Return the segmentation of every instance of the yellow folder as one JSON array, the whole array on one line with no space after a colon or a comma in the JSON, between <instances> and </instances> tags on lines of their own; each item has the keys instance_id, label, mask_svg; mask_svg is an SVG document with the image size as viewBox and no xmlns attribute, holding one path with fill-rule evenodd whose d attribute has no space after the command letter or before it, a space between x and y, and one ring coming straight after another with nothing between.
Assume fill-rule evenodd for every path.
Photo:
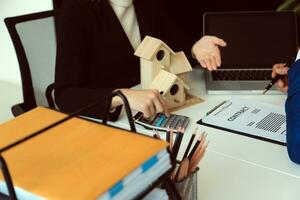
<instances>
[{"instance_id":1,"label":"yellow folder","mask_svg":"<svg viewBox=\"0 0 300 200\"><path fill-rule=\"evenodd\" d=\"M15 147L4 152L3 156L6 161L10 171L14 185L42 197L49 199L77 200L95 199L108 190L116 183L154 155L166 148L167 144L165 142L137 134L128 131L110 127L78 118L73 118ZM1 125L0 126L0 149L11 143L47 126L67 116L59 112L44 108L39 107ZM1 173L0 174L0 180L3 180Z\"/></svg>"}]
</instances>

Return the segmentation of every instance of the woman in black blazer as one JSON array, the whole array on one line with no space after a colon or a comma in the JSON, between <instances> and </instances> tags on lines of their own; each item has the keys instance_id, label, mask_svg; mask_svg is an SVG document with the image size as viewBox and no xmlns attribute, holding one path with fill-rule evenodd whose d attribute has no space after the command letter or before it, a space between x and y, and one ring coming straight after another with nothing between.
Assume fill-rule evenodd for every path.
<instances>
[{"instance_id":1,"label":"woman in black blazer","mask_svg":"<svg viewBox=\"0 0 300 200\"><path fill-rule=\"evenodd\" d=\"M128 99L132 108L141 111L147 116L153 115L158 112L167 112L164 100L158 92L153 90L139 90L125 89L131 87L140 83L140 75L139 58L134 56L134 50L108 0L64 0L57 21L57 55L55 79L55 99L56 103L60 109L66 112L71 112L83 106L88 104L100 96L105 97L115 90L120 89ZM187 55L189 55L192 44L185 42L185 37L170 21L160 8L160 0L137 0L133 2L142 40L147 35L162 39L176 51L184 49ZM195 44L193 49L197 59L208 66L216 65L215 59L209 54L218 54L217 44L224 44L224 42L215 37L207 37ZM84 113L84 115L97 118L103 118L103 113L104 103L101 103L92 109ZM119 99L114 98L112 104L111 120L116 120L121 110L121 104Z\"/></svg>"}]
</instances>

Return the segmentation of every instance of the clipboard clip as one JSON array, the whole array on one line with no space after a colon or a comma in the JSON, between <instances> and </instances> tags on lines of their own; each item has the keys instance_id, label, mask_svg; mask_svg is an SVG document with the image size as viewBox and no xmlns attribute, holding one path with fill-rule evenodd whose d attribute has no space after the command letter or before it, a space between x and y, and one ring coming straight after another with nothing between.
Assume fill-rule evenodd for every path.
<instances>
[{"instance_id":1,"label":"clipboard clip","mask_svg":"<svg viewBox=\"0 0 300 200\"><path fill-rule=\"evenodd\" d=\"M224 109L233 104L231 103L233 102L228 101L224 101L222 102L210 110L206 113L206 116L210 114L215 111L215 110L219 108L226 103L228 102L230 103L223 108L217 113L215 114L217 114L223 110Z\"/></svg>"}]
</instances>

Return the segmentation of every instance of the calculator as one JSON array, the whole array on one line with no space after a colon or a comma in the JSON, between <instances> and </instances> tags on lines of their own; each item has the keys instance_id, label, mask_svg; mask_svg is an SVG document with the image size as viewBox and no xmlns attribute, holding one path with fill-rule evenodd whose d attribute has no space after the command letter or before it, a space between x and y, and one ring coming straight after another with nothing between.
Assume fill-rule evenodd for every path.
<instances>
[{"instance_id":1,"label":"calculator","mask_svg":"<svg viewBox=\"0 0 300 200\"><path fill-rule=\"evenodd\" d=\"M142 112L138 112L134 117L134 119L135 123L136 123L143 126L148 129L154 129L163 131L167 131L169 129L173 129L175 133L176 132L178 131L179 127L186 128L190 120L189 121L189 117L181 115L172 114L168 117L165 115L161 113L156 114L154 117L148 118L144 118Z\"/></svg>"}]
</instances>

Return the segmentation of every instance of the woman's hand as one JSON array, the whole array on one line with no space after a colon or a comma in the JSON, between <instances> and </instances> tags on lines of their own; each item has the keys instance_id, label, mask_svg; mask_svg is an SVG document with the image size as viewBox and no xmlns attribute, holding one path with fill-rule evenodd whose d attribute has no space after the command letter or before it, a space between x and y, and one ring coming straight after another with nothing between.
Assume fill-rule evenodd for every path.
<instances>
[{"instance_id":1,"label":"woman's hand","mask_svg":"<svg viewBox=\"0 0 300 200\"><path fill-rule=\"evenodd\" d=\"M277 88L283 92L287 92L288 88L288 72L289 68L285 65L287 64L279 63L281 64L276 64L273 66L272 73L272 78L274 78L278 75L283 75L284 77L278 80L276 84Z\"/></svg>"},{"instance_id":2,"label":"woman's hand","mask_svg":"<svg viewBox=\"0 0 300 200\"><path fill-rule=\"evenodd\" d=\"M119 90L125 95L132 109L142 112L146 118L154 115L158 113L164 113L168 116L169 114L167 106L162 96L159 92L158 90L152 89L143 90L125 89L117 89ZM112 101L112 108L122 104L122 100L118 97L114 97Z\"/></svg>"},{"instance_id":3,"label":"woman's hand","mask_svg":"<svg viewBox=\"0 0 300 200\"><path fill-rule=\"evenodd\" d=\"M206 68L211 71L211 70L215 70L218 69L216 68L221 66L221 55L220 51L219 46L223 47L227 46L226 42L223 40L217 37L213 36L204 36L194 44L192 48L192 53L193 55L201 65L204 68Z\"/></svg>"}]
</instances>

